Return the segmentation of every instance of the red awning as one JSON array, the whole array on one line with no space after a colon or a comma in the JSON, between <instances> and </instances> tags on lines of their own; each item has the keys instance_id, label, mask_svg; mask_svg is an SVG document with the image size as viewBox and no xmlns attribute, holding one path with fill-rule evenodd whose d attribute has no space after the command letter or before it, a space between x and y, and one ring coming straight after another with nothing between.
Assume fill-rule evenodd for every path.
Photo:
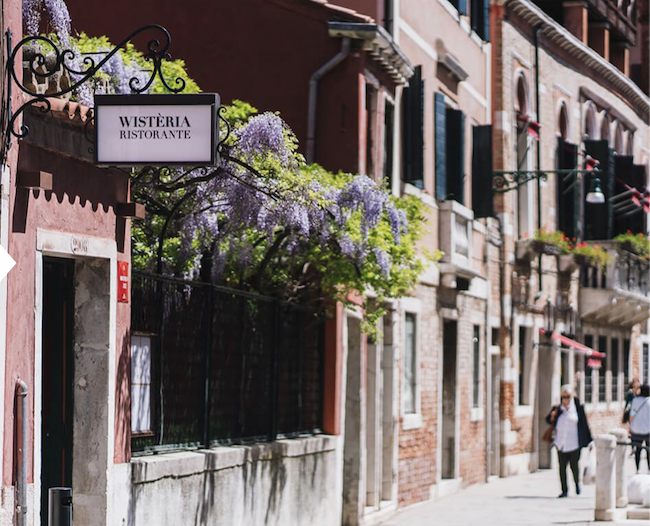
<instances>
[{"instance_id":1,"label":"red awning","mask_svg":"<svg viewBox=\"0 0 650 526\"><path fill-rule=\"evenodd\" d=\"M596 351L585 345L560 334L555 333L551 334L551 339L555 341L559 341L563 346L574 350L574 352L593 358L602 359L606 357L606 354ZM547 333L542 329L540 329L540 334L543 335Z\"/></svg>"}]
</instances>

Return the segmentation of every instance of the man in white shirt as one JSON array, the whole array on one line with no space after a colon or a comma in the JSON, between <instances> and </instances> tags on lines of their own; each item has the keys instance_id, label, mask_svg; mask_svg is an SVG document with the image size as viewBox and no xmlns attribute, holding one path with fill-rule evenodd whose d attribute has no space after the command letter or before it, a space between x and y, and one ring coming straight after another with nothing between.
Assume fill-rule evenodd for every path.
<instances>
[{"instance_id":1,"label":"man in white shirt","mask_svg":"<svg viewBox=\"0 0 650 526\"><path fill-rule=\"evenodd\" d=\"M646 457L650 473L650 452L647 448L650 441L650 386L643 384L640 389L640 394L633 399L630 411L630 427L632 442L635 447L635 460L637 471L639 471L641 454L643 450L642 446L645 442L646 450Z\"/></svg>"}]
</instances>

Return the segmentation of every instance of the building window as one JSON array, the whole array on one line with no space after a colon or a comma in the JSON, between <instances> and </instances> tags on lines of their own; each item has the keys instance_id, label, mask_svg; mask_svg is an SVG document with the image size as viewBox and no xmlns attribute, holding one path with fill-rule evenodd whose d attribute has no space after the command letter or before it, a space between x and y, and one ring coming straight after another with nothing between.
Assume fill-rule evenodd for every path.
<instances>
[{"instance_id":1,"label":"building window","mask_svg":"<svg viewBox=\"0 0 650 526\"><path fill-rule=\"evenodd\" d=\"M383 173L384 181L389 185L387 186L392 187L393 169L393 155L394 133L394 105L390 101L386 99L384 109L384 134L383 157Z\"/></svg>"},{"instance_id":2,"label":"building window","mask_svg":"<svg viewBox=\"0 0 650 526\"><path fill-rule=\"evenodd\" d=\"M458 11L460 15L466 15L468 14L467 5L467 0L450 0L450 2Z\"/></svg>"},{"instance_id":3,"label":"building window","mask_svg":"<svg viewBox=\"0 0 650 526\"><path fill-rule=\"evenodd\" d=\"M641 383L650 383L650 347L648 343L643 343L642 350L642 366L640 378Z\"/></svg>"},{"instance_id":4,"label":"building window","mask_svg":"<svg viewBox=\"0 0 650 526\"><path fill-rule=\"evenodd\" d=\"M473 350L473 375L472 408L479 408L480 404L480 326L474 325Z\"/></svg>"},{"instance_id":5,"label":"building window","mask_svg":"<svg viewBox=\"0 0 650 526\"><path fill-rule=\"evenodd\" d=\"M531 120L528 93L528 85L525 75L519 74L516 84L516 95L514 113L516 117L515 130L515 165L517 170L526 171L532 169L532 161L533 143L528 124ZM527 237L531 239L534 233L533 216L534 205L533 198L533 185L530 181L518 187L517 192L517 202L518 234L520 238Z\"/></svg>"},{"instance_id":6,"label":"building window","mask_svg":"<svg viewBox=\"0 0 650 526\"><path fill-rule=\"evenodd\" d=\"M529 328L520 326L519 329L518 354L518 405L530 405L530 378L531 356L531 342L529 337L531 332Z\"/></svg>"},{"instance_id":7,"label":"building window","mask_svg":"<svg viewBox=\"0 0 650 526\"><path fill-rule=\"evenodd\" d=\"M405 313L405 335L404 358L403 406L405 414L410 414L417 413L417 321L417 317L415 313Z\"/></svg>"},{"instance_id":8,"label":"building window","mask_svg":"<svg viewBox=\"0 0 650 526\"><path fill-rule=\"evenodd\" d=\"M585 366L584 373L585 399L585 403L593 403L593 372L591 368ZM584 342L587 347L593 348L593 336L587 333L584 337Z\"/></svg>"},{"instance_id":9,"label":"building window","mask_svg":"<svg viewBox=\"0 0 650 526\"><path fill-rule=\"evenodd\" d=\"M464 205L465 168L465 115L460 111L447 106L444 94L438 92L434 94L435 117L435 158L436 198L440 200L454 200Z\"/></svg>"},{"instance_id":10,"label":"building window","mask_svg":"<svg viewBox=\"0 0 650 526\"><path fill-rule=\"evenodd\" d=\"M616 338L612 338L611 343L610 358L608 361L611 374L611 401L618 401L619 399L619 351L619 340Z\"/></svg>"},{"instance_id":11,"label":"building window","mask_svg":"<svg viewBox=\"0 0 650 526\"><path fill-rule=\"evenodd\" d=\"M141 335L133 334L131 340L131 430L133 434L145 434L151 432L151 397L152 337L149 335Z\"/></svg>"},{"instance_id":12,"label":"building window","mask_svg":"<svg viewBox=\"0 0 650 526\"><path fill-rule=\"evenodd\" d=\"M479 37L485 41L490 41L489 28L489 14L490 0L471 0L471 21L472 29L476 32Z\"/></svg>"},{"instance_id":13,"label":"building window","mask_svg":"<svg viewBox=\"0 0 650 526\"><path fill-rule=\"evenodd\" d=\"M394 12L393 0L384 0L384 15L383 17L384 27L391 36L393 34Z\"/></svg>"},{"instance_id":14,"label":"building window","mask_svg":"<svg viewBox=\"0 0 650 526\"><path fill-rule=\"evenodd\" d=\"M606 371L609 367L610 359L609 354L607 350L607 336L598 336L598 351L607 355L605 359L607 363L607 369L602 367L598 371L598 402L606 402Z\"/></svg>"},{"instance_id":15,"label":"building window","mask_svg":"<svg viewBox=\"0 0 650 526\"><path fill-rule=\"evenodd\" d=\"M376 126L377 114L377 91L372 84L366 83L365 103L366 107L366 175L374 180L376 176L375 155L376 157L376 144L375 144L377 132Z\"/></svg>"},{"instance_id":16,"label":"building window","mask_svg":"<svg viewBox=\"0 0 650 526\"><path fill-rule=\"evenodd\" d=\"M403 90L402 103L402 148L403 176L405 181L421 189L424 187L424 84L421 66L415 66L413 75L409 80L409 86Z\"/></svg>"}]
</instances>

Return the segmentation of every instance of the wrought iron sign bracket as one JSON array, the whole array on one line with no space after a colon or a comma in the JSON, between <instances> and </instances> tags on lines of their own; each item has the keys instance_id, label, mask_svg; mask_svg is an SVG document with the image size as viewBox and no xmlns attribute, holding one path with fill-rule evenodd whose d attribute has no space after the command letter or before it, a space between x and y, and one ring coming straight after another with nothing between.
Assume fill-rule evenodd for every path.
<instances>
[{"instance_id":1,"label":"wrought iron sign bracket","mask_svg":"<svg viewBox=\"0 0 650 526\"><path fill-rule=\"evenodd\" d=\"M22 114L30 107L38 108L44 114L51 110L50 99L70 94L85 84L92 81L100 70L123 48L136 37L146 33L151 34L144 57L151 65L150 75L146 80L136 77L129 79L128 84L132 94L143 94L151 87L157 77L168 91L175 94L181 93L187 87L184 78L176 77L171 83L164 77L162 69L163 61L172 60L169 51L171 43L170 33L162 25L150 24L138 28L110 50L102 54L101 61L89 55L83 55L78 49L61 49L58 44L48 37L40 35L25 37L13 47L11 29L6 31L7 53L7 84L6 97L3 103L3 117L2 124L5 136L0 147L0 156L3 163L12 144L12 138L22 139L29 134L29 127L20 121ZM19 71L25 68L38 80L47 85L58 72L68 75L70 82L68 86L42 94L33 84L26 84ZM224 117L225 107L218 107L218 120L226 124L227 133L217 146L219 152L223 151L225 142L230 134L230 126ZM16 110L12 109L14 85L24 94L24 100ZM89 142L94 142L90 132L94 117L91 111L85 125L84 133Z\"/></svg>"},{"instance_id":2,"label":"wrought iron sign bracket","mask_svg":"<svg viewBox=\"0 0 650 526\"><path fill-rule=\"evenodd\" d=\"M533 180L538 180L546 181L549 174L561 175L565 176L574 174L579 175L587 174L592 175L597 175L600 171L597 169L592 170L586 169L558 169L554 170L524 170L502 171L492 171L492 188L495 193L506 193L510 191L515 190Z\"/></svg>"}]
</instances>

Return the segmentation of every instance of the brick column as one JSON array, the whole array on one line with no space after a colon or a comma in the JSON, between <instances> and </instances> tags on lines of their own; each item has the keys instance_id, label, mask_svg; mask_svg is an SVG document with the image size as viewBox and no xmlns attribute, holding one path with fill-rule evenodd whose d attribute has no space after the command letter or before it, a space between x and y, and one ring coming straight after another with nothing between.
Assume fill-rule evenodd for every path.
<instances>
[{"instance_id":1,"label":"brick column","mask_svg":"<svg viewBox=\"0 0 650 526\"><path fill-rule=\"evenodd\" d=\"M610 60L610 36L609 23L605 22L596 22L589 24L588 35L588 43L590 47L608 61Z\"/></svg>"},{"instance_id":2,"label":"brick column","mask_svg":"<svg viewBox=\"0 0 650 526\"><path fill-rule=\"evenodd\" d=\"M630 76L630 53L629 46L625 42L615 41L611 43L610 52L610 62L628 77Z\"/></svg>"},{"instance_id":3,"label":"brick column","mask_svg":"<svg viewBox=\"0 0 650 526\"><path fill-rule=\"evenodd\" d=\"M572 33L576 37L581 40L583 44L588 45L588 10L586 2L573 0L563 2L562 7L563 7L564 27Z\"/></svg>"}]
</instances>

